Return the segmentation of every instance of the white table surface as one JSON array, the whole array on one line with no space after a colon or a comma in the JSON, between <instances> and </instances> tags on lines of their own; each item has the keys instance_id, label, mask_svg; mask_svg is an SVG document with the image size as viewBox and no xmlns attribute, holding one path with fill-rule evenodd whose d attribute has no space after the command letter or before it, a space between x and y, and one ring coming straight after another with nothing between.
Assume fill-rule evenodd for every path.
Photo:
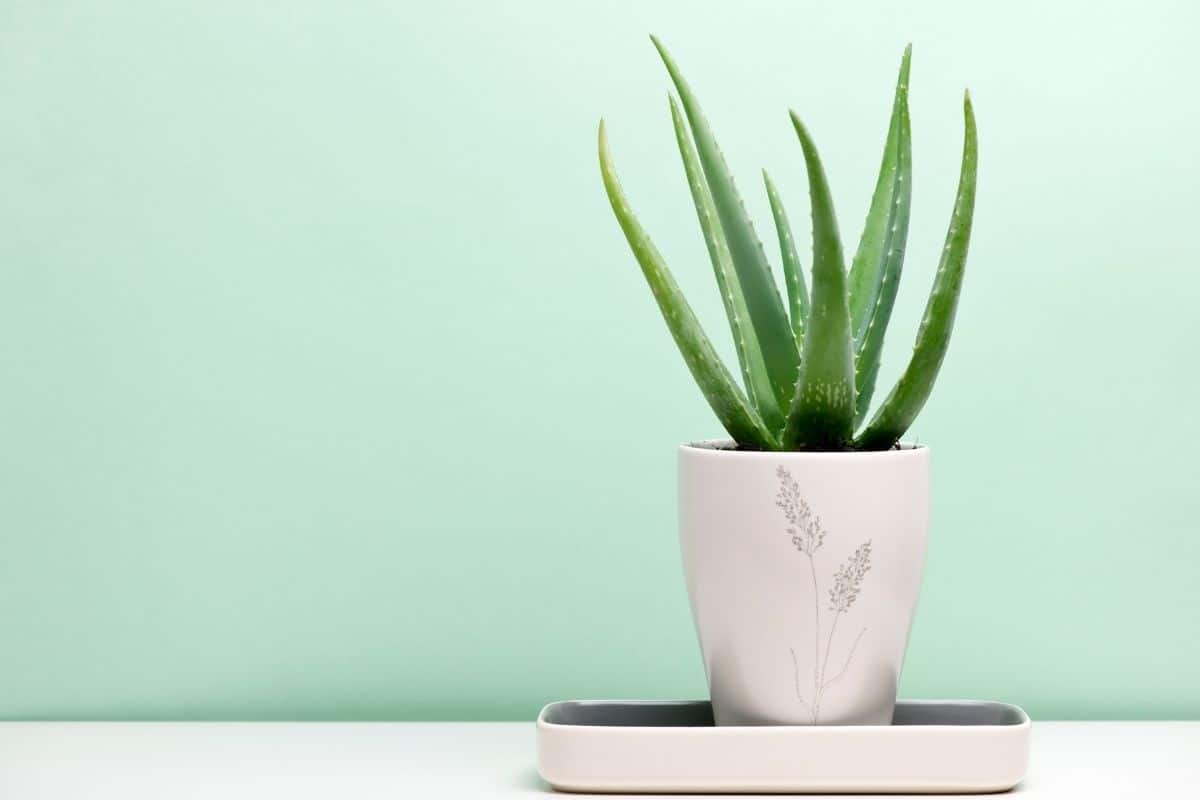
<instances>
[{"instance_id":1,"label":"white table surface","mask_svg":"<svg viewBox=\"0 0 1200 800\"><path fill-rule=\"evenodd\" d=\"M513 798L552 794L536 774L535 733L533 723L28 723L0 723L0 799L51 798L219 798L223 800L278 798ZM1035 722L1029 775L1015 793L1034 798L1164 800L1168 798L1200 798L1200 722Z\"/></svg>"}]
</instances>

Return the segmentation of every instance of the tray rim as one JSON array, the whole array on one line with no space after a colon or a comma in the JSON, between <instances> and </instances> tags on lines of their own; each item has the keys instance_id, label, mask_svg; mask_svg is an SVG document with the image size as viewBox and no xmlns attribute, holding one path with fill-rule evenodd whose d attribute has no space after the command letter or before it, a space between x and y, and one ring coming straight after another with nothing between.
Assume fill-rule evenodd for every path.
<instances>
[{"instance_id":1,"label":"tray rim","mask_svg":"<svg viewBox=\"0 0 1200 800\"><path fill-rule=\"evenodd\" d=\"M994 724L820 725L672 726L578 724L550 721L546 717L555 707L569 703L602 705L680 706L711 703L706 699L681 700L613 699L583 699L556 700L543 706L536 719L538 729L585 729L591 731L636 731L640 733L660 732L675 733L686 731L695 735L710 735L714 733L738 731L762 733L783 731L791 735L828 735L836 731L921 731L933 729L951 729L959 731L982 730L1022 731L1032 727L1032 719L1020 705L995 700L944 698L935 699L919 698L898 700L896 704L928 706L949 705L997 706L1018 713L1018 722Z\"/></svg>"},{"instance_id":2,"label":"tray rim","mask_svg":"<svg viewBox=\"0 0 1200 800\"><path fill-rule=\"evenodd\" d=\"M1012 722L863 725L764 725L758 726L674 725L622 725L548 721L547 716L559 704L658 706L709 705L708 700L563 700L543 706L536 723L538 773L549 786L559 792L609 794L942 794L975 795L1010 791L1027 779L1031 753L1032 719L1019 705L990 700L924 699L898 701L898 705L994 706L1006 711ZM796 746L807 748L808 763L792 764Z\"/></svg>"}]
</instances>

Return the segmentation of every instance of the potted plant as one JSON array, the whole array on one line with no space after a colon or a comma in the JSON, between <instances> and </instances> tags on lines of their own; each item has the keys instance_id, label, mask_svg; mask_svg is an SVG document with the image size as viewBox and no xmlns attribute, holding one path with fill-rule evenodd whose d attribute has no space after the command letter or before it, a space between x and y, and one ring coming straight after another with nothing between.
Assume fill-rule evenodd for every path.
<instances>
[{"instance_id":1,"label":"potted plant","mask_svg":"<svg viewBox=\"0 0 1200 800\"><path fill-rule=\"evenodd\" d=\"M777 234L786 294L786 306L718 145L693 93L662 43L652 37L678 94L669 101L677 142L736 348L744 390L726 369L654 245L632 212L615 173L602 119L598 136L602 179L616 217L687 365L731 440L684 444L679 451L679 505L682 557L717 724L889 724L924 564L928 510L929 448L899 442L929 396L948 346L964 272L975 199L977 148L975 123L969 95L964 95L965 137L957 195L943 251L909 363L895 387L870 415L884 334L892 311L904 257L911 196L911 144L907 98L911 47L903 55L879 176L856 253L847 270L826 176L812 138L796 112L790 113L808 173L812 219L811 296L780 197L765 171L764 180Z\"/></svg>"}]
</instances>

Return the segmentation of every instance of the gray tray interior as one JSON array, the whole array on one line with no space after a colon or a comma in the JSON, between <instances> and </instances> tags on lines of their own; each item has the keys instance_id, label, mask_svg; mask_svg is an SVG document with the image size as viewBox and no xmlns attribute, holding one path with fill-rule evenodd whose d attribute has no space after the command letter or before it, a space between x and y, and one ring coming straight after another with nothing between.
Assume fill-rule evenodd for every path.
<instances>
[{"instance_id":1,"label":"gray tray interior","mask_svg":"<svg viewBox=\"0 0 1200 800\"><path fill-rule=\"evenodd\" d=\"M585 726L643 727L710 727L714 725L710 701L565 701L552 704L543 711L541 719L550 724ZM893 725L1007 726L1024 724L1028 718L1020 708L1008 704L986 701L934 701L930 700L902 701L897 702L893 718Z\"/></svg>"}]
</instances>

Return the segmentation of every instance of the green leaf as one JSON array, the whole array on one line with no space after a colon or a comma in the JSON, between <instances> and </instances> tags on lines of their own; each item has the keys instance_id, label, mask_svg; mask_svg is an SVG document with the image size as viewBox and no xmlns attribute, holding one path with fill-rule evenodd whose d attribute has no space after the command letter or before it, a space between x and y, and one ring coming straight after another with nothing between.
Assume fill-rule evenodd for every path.
<instances>
[{"instance_id":1,"label":"green leaf","mask_svg":"<svg viewBox=\"0 0 1200 800\"><path fill-rule=\"evenodd\" d=\"M977 131L969 94L964 96L965 135L959 184L952 218L931 293L918 332L909 364L894 388L855 443L861 449L875 450L891 448L908 429L927 400L947 351L961 289L973 218L977 165Z\"/></svg>"},{"instance_id":2,"label":"green leaf","mask_svg":"<svg viewBox=\"0 0 1200 800\"><path fill-rule=\"evenodd\" d=\"M850 312L856 343L860 341L876 306L876 298L884 275L883 262L887 245L886 239L893 226L894 199L898 186L899 143L902 109L906 106L911 56L911 44L905 49L895 91L892 113L877 181L861 238L850 269L849 280Z\"/></svg>"},{"instance_id":3,"label":"green leaf","mask_svg":"<svg viewBox=\"0 0 1200 800\"><path fill-rule=\"evenodd\" d=\"M862 320L861 328L856 328L856 426L865 418L875 387L883 344L898 290L905 254L911 206L912 177L911 127L908 105L908 76L911 51L911 46L905 52L897 87L895 106L888 137L894 150L891 159L886 153L880 175L882 180L892 162L890 203L873 291L873 300ZM854 320L854 287L851 283L851 313Z\"/></svg>"},{"instance_id":4,"label":"green leaf","mask_svg":"<svg viewBox=\"0 0 1200 800\"><path fill-rule=\"evenodd\" d=\"M793 330L798 343L803 341L805 323L809 312L809 297L793 236L783 205L775 186L768 173L763 169L763 176L778 237Z\"/></svg>"},{"instance_id":5,"label":"green leaf","mask_svg":"<svg viewBox=\"0 0 1200 800\"><path fill-rule=\"evenodd\" d=\"M692 130L696 147L741 286L747 307L779 407L784 408L790 403L796 380L799 354L780 295L773 279L765 254L735 186L727 165L695 96L663 45L657 38L651 37L678 92Z\"/></svg>"},{"instance_id":6,"label":"green leaf","mask_svg":"<svg viewBox=\"0 0 1200 800\"><path fill-rule=\"evenodd\" d=\"M634 215L620 185L610 156L604 124L601 120L598 138L599 158L604 185L615 215L651 289L671 333L690 371L723 426L738 444L771 450L778 449L778 445L721 361L658 251Z\"/></svg>"},{"instance_id":7,"label":"green leaf","mask_svg":"<svg viewBox=\"0 0 1200 800\"><path fill-rule=\"evenodd\" d=\"M853 432L855 385L853 346L843 254L828 183L814 143L796 113L792 111L791 118L804 153L809 181L813 239L812 295L796 391L782 439L785 449L841 450L850 442Z\"/></svg>"},{"instance_id":8,"label":"green leaf","mask_svg":"<svg viewBox=\"0 0 1200 800\"><path fill-rule=\"evenodd\" d=\"M674 98L670 97L670 107L676 138L686 175L727 315L750 401L759 412L768 428L777 432L783 425L783 415L775 396L756 333L752 325L740 281L732 260L726 238L712 200L711 194L682 114Z\"/></svg>"}]
</instances>

